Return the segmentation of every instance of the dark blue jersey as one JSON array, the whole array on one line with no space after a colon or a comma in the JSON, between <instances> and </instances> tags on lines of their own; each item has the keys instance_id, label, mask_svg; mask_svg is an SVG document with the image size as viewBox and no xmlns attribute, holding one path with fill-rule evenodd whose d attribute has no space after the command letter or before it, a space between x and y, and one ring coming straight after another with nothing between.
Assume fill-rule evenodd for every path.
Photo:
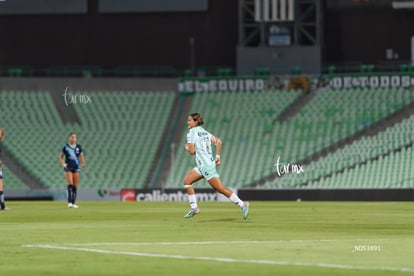
<instances>
[{"instance_id":1,"label":"dark blue jersey","mask_svg":"<svg viewBox=\"0 0 414 276\"><path fill-rule=\"evenodd\" d=\"M63 147L62 152L65 156L65 161L67 165L67 168L71 170L76 170L80 169L80 164L79 157L82 152L82 147L78 144L74 145L76 146L72 148L69 144L67 144Z\"/></svg>"}]
</instances>

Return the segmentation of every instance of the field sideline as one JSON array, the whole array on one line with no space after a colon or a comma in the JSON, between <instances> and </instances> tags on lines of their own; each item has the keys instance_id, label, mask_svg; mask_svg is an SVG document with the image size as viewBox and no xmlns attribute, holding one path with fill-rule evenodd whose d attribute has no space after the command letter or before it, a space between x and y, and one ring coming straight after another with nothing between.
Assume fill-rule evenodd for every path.
<instances>
[{"instance_id":1,"label":"field sideline","mask_svg":"<svg viewBox=\"0 0 414 276\"><path fill-rule=\"evenodd\" d=\"M80 209L68 209L64 202L35 202L9 201L8 205L12 210L0 213L1 248L0 259L0 270L2 275L188 275L384 275L414 275L414 205L410 202L251 202L250 218L244 222L239 208L230 203L200 203L201 213L190 220L182 218L188 210L188 203L166 203L79 202Z\"/></svg>"}]
</instances>

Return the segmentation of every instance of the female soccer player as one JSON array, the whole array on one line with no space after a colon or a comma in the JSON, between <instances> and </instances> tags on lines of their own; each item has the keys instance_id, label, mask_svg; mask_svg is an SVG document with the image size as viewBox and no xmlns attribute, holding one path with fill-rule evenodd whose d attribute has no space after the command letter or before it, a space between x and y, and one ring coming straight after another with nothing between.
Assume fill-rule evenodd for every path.
<instances>
[{"instance_id":1,"label":"female soccer player","mask_svg":"<svg viewBox=\"0 0 414 276\"><path fill-rule=\"evenodd\" d=\"M6 205L5 207L5 202L3 188L3 182L2 167L2 163L0 158L0 211L1 210L7 210ZM3 139L5 134L5 130L2 128L0 128L0 156L1 158L1 143Z\"/></svg>"},{"instance_id":2,"label":"female soccer player","mask_svg":"<svg viewBox=\"0 0 414 276\"><path fill-rule=\"evenodd\" d=\"M69 135L69 143L64 146L59 156L60 162L63 167L67 183L68 205L69 208L79 208L75 203L77 195L77 188L79 183L80 177L80 164L82 167L86 167L84 156L82 151L82 147L77 143L77 135L72 131Z\"/></svg>"},{"instance_id":3,"label":"female soccer player","mask_svg":"<svg viewBox=\"0 0 414 276\"><path fill-rule=\"evenodd\" d=\"M190 218L201 212L197 204L195 192L192 184L200 179L205 178L210 185L218 192L224 195L241 208L244 220L247 220L249 209L249 203L241 200L238 196L229 189L223 185L216 170L216 165L221 165L220 156L222 148L222 141L218 138L207 131L202 126L204 123L202 116L198 113L194 113L189 115L187 124L189 131L187 135L187 143L185 144L185 148L188 153L195 156L196 167L189 171L185 177L183 182L187 192L191 208L189 212L183 217ZM216 155L214 159L211 144L214 143L216 147Z\"/></svg>"}]
</instances>

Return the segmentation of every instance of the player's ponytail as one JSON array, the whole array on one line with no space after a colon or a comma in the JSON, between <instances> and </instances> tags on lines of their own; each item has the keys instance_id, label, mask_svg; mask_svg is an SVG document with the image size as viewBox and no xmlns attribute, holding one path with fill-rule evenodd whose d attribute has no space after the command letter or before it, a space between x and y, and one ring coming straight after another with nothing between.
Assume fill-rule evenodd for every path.
<instances>
[{"instance_id":1,"label":"player's ponytail","mask_svg":"<svg viewBox=\"0 0 414 276\"><path fill-rule=\"evenodd\" d=\"M202 114L197 113L194 113L190 114L190 115L195 122L197 122L198 127L199 126L204 124L204 121L201 115Z\"/></svg>"}]
</instances>

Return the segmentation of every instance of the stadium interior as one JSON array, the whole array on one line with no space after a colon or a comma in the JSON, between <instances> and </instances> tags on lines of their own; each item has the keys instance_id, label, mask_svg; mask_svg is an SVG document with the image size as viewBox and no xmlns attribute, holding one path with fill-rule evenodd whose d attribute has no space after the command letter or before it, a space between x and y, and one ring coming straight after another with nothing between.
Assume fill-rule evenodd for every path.
<instances>
[{"instance_id":1,"label":"stadium interior","mask_svg":"<svg viewBox=\"0 0 414 276\"><path fill-rule=\"evenodd\" d=\"M174 5L162 7L152 1L130 4L96 0L80 0L51 10L43 1L35 9L33 4L16 5L8 1L1 3L0 15L1 35L7 38L1 46L0 71L0 126L8 131L2 146L3 171L7 181L7 190L63 189L64 178L57 157L70 131L77 132L89 164L82 172L82 187L88 189L124 189L182 188L183 177L193 165L193 158L184 151L187 115L191 112L200 112L206 120L206 128L223 140L223 161L218 171L227 186L242 189L408 189L414 187L412 123L414 119L413 63L410 59L410 33L400 27L413 21L411 8L386 2L301 0L251 1L235 1L201 0L192 2L176 1ZM400 29L399 34L366 36L372 29ZM165 32L165 19L169 22L170 32ZM37 37L32 43L26 43L27 37ZM197 187L208 188L208 183L204 181ZM108 43L109 35L119 43ZM289 173L280 173L280 168L288 168ZM354 23L366 19L364 26ZM302 172L293 172L291 168L300 168ZM128 26L134 26L134 31L129 31ZM65 16L73 20L60 20Z\"/></svg>"},{"instance_id":2,"label":"stadium interior","mask_svg":"<svg viewBox=\"0 0 414 276\"><path fill-rule=\"evenodd\" d=\"M414 275L414 131L414 0L0 0L0 275L98 275L204 276L219 275L304 275L331 276ZM197 126L202 121L204 130Z\"/></svg>"},{"instance_id":3,"label":"stadium interior","mask_svg":"<svg viewBox=\"0 0 414 276\"><path fill-rule=\"evenodd\" d=\"M65 99L62 95L52 97L52 92L43 90L21 91L3 90L0 94L0 110L9 110L1 114L3 126L14 139L4 139L3 156L4 172L8 177L8 187L15 189L33 189L44 188L59 189L62 185L63 176L57 157L69 131L76 131L88 157L88 166L82 175L84 188L181 188L183 175L193 166L193 158L184 151L186 132L186 116L191 112L200 112L206 119L206 127L223 140L223 165L218 169L221 176L231 187L283 189L300 188L337 189L368 188L412 188L413 172L410 168L413 156L413 137L411 128L414 118L413 109L414 93L406 89L377 88L337 89L325 88L305 94L298 90L277 90L233 92L225 91L206 93L185 94L172 91L86 91L76 92L89 98L90 102L73 104L70 118L59 113L59 107ZM278 175L275 165L279 157L281 163L301 164L307 173ZM208 187L208 182L203 182L199 187Z\"/></svg>"}]
</instances>

